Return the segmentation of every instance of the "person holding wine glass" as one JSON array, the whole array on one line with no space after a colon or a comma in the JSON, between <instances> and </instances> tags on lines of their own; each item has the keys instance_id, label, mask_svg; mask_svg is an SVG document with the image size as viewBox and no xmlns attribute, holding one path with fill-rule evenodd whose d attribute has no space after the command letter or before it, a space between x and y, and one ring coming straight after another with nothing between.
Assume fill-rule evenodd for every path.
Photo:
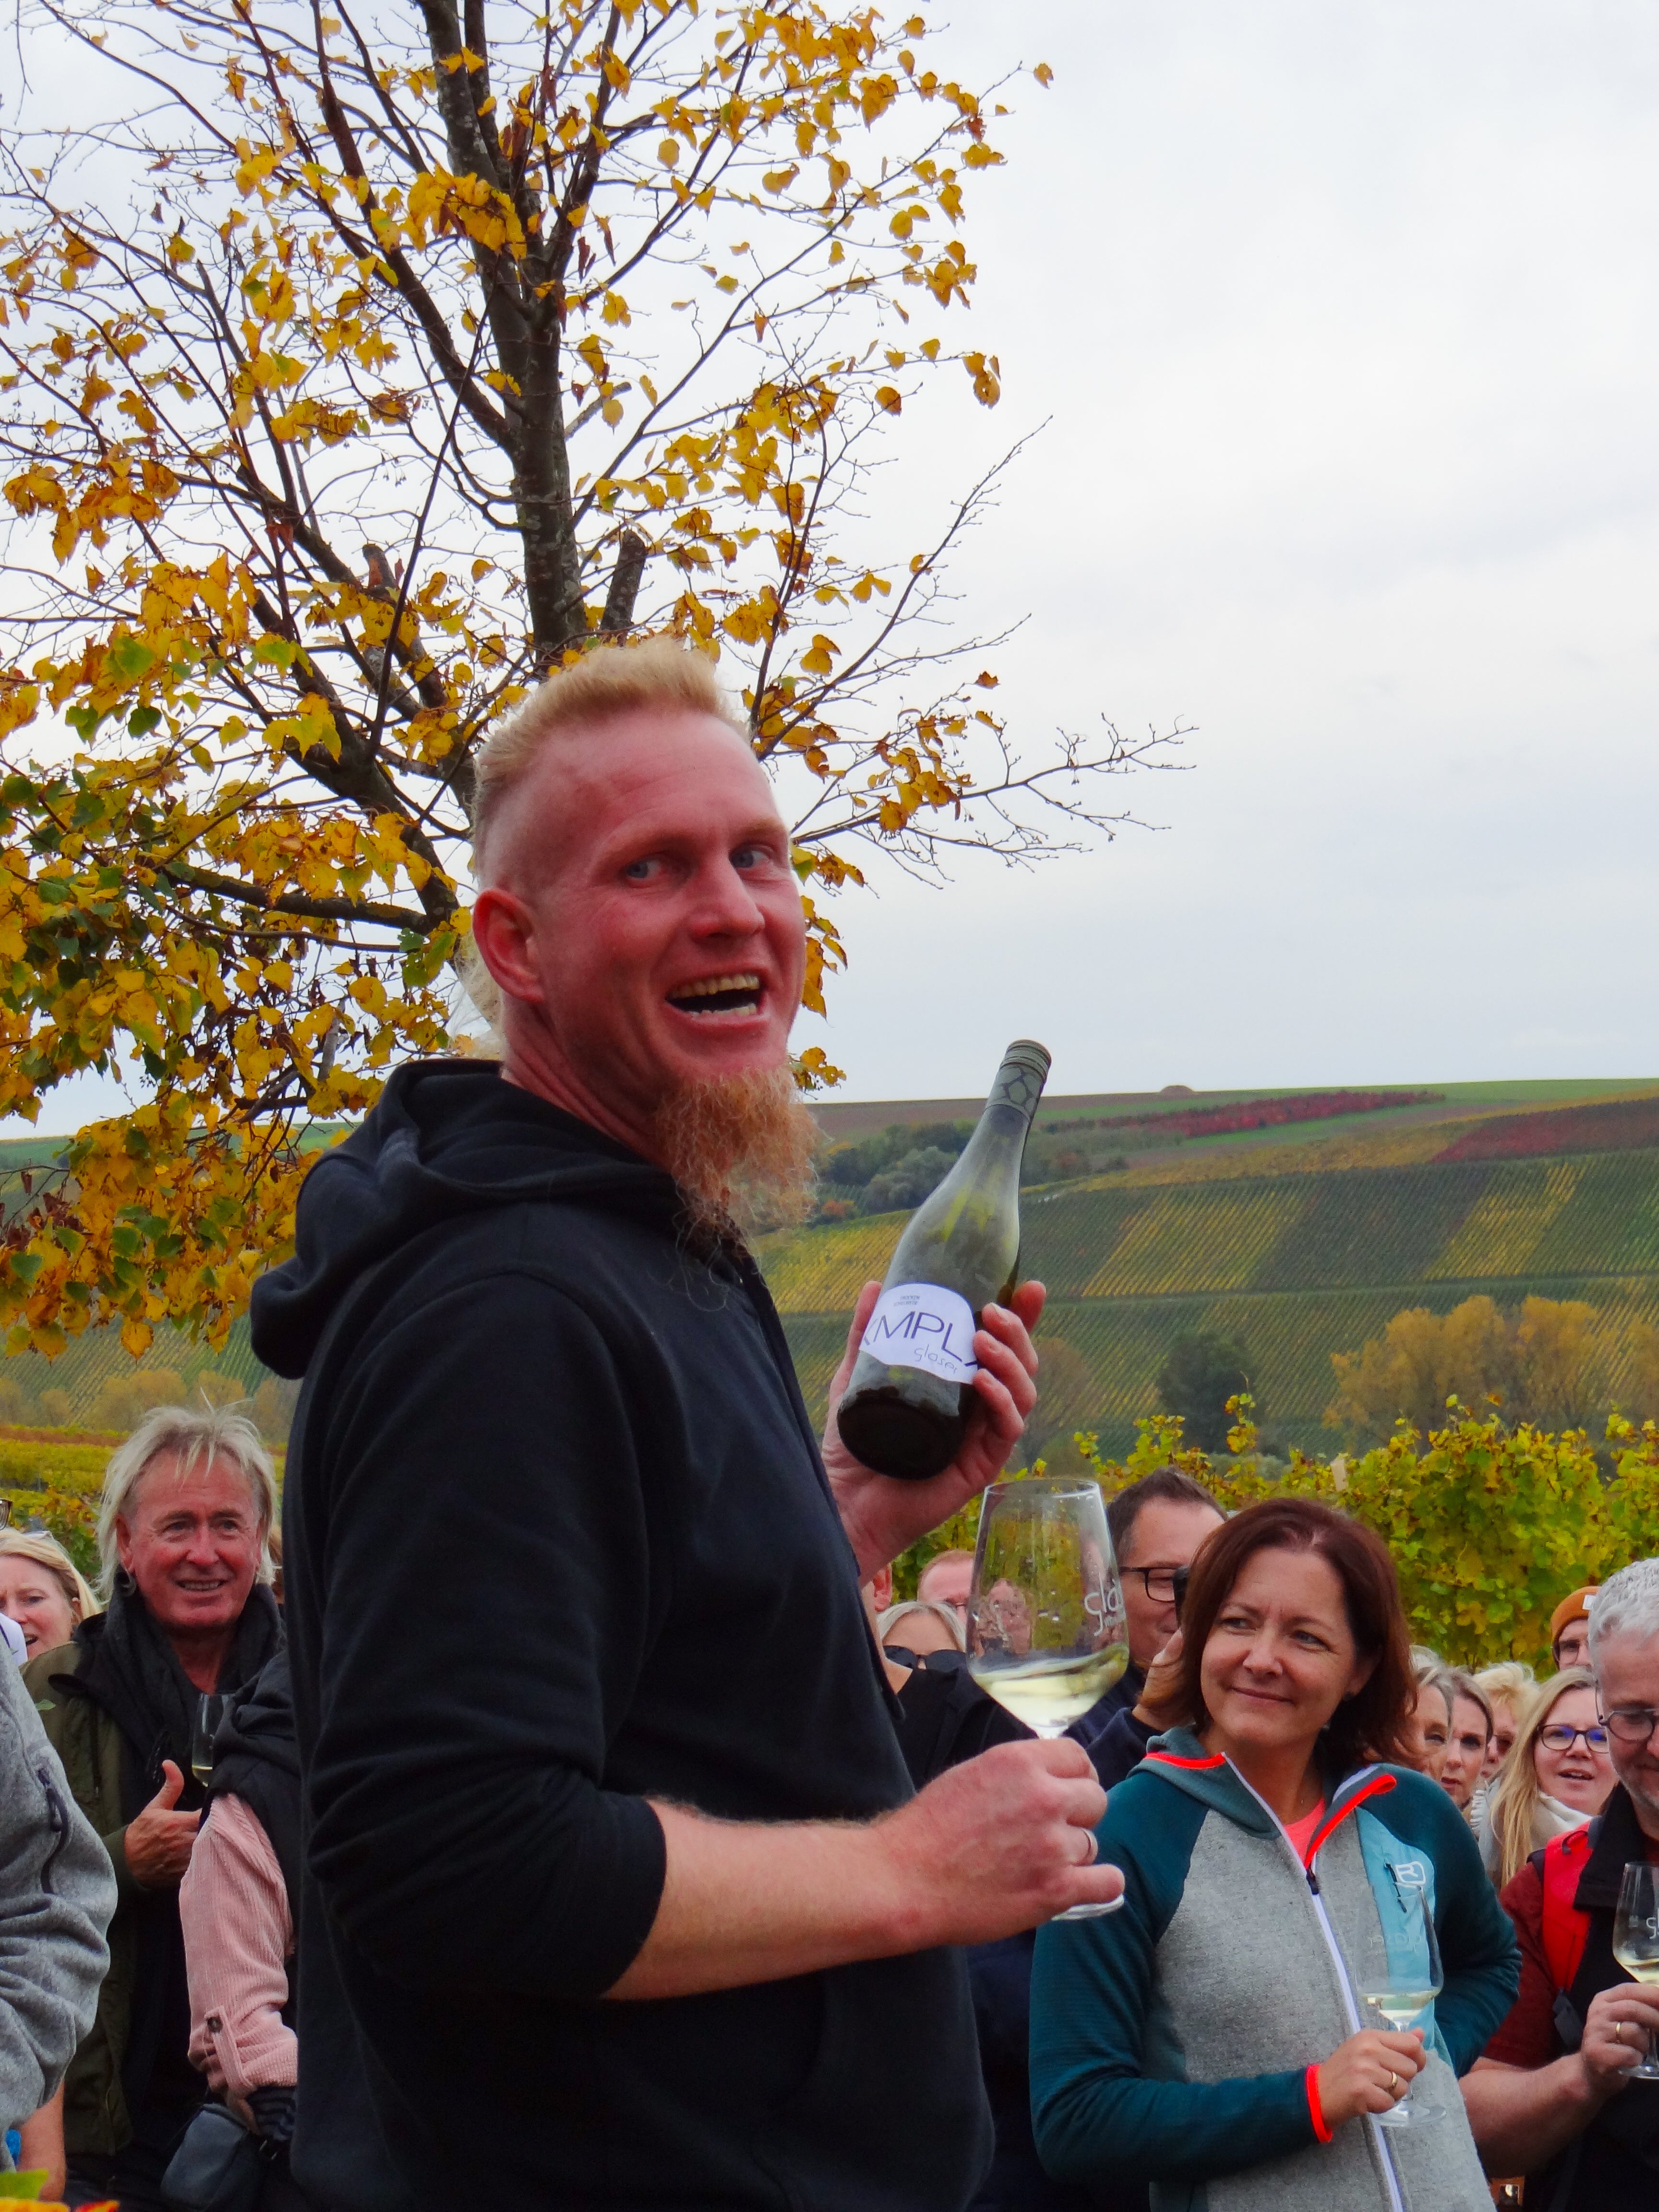
<instances>
[{"instance_id":1,"label":"person holding wine glass","mask_svg":"<svg viewBox=\"0 0 1659 2212\"><path fill-rule=\"evenodd\" d=\"M1270 2204L1290 2212L1476 2212L1491 2202L1455 2083L1507 2008L1516 1984L1516 1941L1482 1872L1473 1838L1443 1790L1396 1759L1414 1698L1407 1632L1391 1558L1376 1535L1316 1500L1284 1497L1248 1507L1209 1537L1196 1557L1182 1609L1182 1687L1187 1721L1156 1740L1141 1765L1113 1791L1097 1842L1127 1877L1121 1911L1083 1923L1051 1923L1038 1933L1032 1993L1031 2093L1037 2148L1050 2172L1085 2188L1120 2176L1149 2181L1154 2207L1203 2202L1210 2212ZM1441 1967L1418 1963L1407 2028L1367 2025L1366 1994L1400 1995L1367 1971L1379 1936L1392 1960L1409 1954L1412 1898L1426 1902ZM1428 2124L1378 2127L1419 2076L1440 2117Z\"/></svg>"},{"instance_id":2,"label":"person holding wine glass","mask_svg":"<svg viewBox=\"0 0 1659 2212\"><path fill-rule=\"evenodd\" d=\"M1006 1741L913 1790L860 1587L999 1475L1035 1402L1040 1285L1018 1280L1019 1158L1048 1056L1027 1041L1010 1048L958 1176L953 1219L924 1207L928 1282L870 1284L858 1303L820 1447L749 1238L801 1204L817 1133L793 1081L788 1042L806 977L807 936L791 836L743 718L700 654L663 640L586 649L504 717L474 757L475 981L501 1053L406 1063L347 1140L320 1156L300 1192L295 1256L254 1285L251 1328L259 1358L304 1383L286 1466L284 1577L299 1753L309 1820L300 1917L296 2180L319 2196L365 2118L341 2104L325 2057L344 2039L362 2049L386 2144L422 2209L486 2184L501 2207L854 2204L963 2212L990 2148L961 1947L1117 1892L1092 1842L1104 1795L1076 1744ZM882 1470L897 1430L909 1440L900 1476Z\"/></svg>"},{"instance_id":3,"label":"person holding wine glass","mask_svg":"<svg viewBox=\"0 0 1659 2212\"><path fill-rule=\"evenodd\" d=\"M1501 1893L1521 1942L1522 1981L1515 2004L1462 2087L1475 2137L1490 2172L1527 2174L1527 2200L1557 2212L1650 2212L1659 2197L1659 2081L1648 2070L1659 2025L1659 1558L1632 1563L1601 1586L1590 1617L1589 1654L1595 1697L1615 1780L1601 1809L1588 1821L1553 1837L1525 1861Z\"/></svg>"},{"instance_id":4,"label":"person holding wine glass","mask_svg":"<svg viewBox=\"0 0 1659 2212\"><path fill-rule=\"evenodd\" d=\"M275 1469L257 1430L233 1408L155 1407L109 1458L98 1521L106 1610L81 1619L69 1644L35 1653L22 1675L80 1808L95 1826L118 1876L118 1904L109 1931L110 1969L100 1994L96 2030L78 2048L64 2090L63 2115L70 2203L119 2198L126 2212L153 2212L175 2142L201 2100L204 2088L187 2057L188 2012L177 1892L194 1844L204 1795L191 1771L201 1694L235 1686L257 1672L282 1641L282 1625L269 1590L265 1540L276 1505Z\"/></svg>"}]
</instances>

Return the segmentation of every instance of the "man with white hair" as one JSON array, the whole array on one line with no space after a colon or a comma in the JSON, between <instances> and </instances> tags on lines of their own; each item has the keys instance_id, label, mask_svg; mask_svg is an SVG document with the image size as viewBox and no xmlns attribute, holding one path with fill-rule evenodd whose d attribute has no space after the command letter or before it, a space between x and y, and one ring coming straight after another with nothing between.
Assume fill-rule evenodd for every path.
<instances>
[{"instance_id":1,"label":"man with white hair","mask_svg":"<svg viewBox=\"0 0 1659 2212\"><path fill-rule=\"evenodd\" d=\"M79 1623L73 1643L36 1655L24 1675L75 1799L102 1839L117 1874L118 1899L95 2028L77 2052L65 2082L64 2119L70 2204L119 2197L125 2212L160 2212L161 2174L204 2090L187 2056L190 2011L177 1895L199 1821L203 1795L189 1768L198 1697L238 1687L259 1670L283 1639L265 1547L276 1502L273 1466L256 1429L232 1409L155 1407L108 1462L98 1525L107 1609Z\"/></svg>"},{"instance_id":2,"label":"man with white hair","mask_svg":"<svg viewBox=\"0 0 1659 2212\"><path fill-rule=\"evenodd\" d=\"M1626 1865L1645 1859L1659 1864L1659 1558L1630 1565L1601 1587L1589 1613L1589 1656L1617 1784L1597 1818L1555 1838L1527 1863L1502 1893L1520 1938L1523 1975L1514 2008L1462 2085L1475 2140L1489 2173L1527 2173L1527 2201L1555 2212L1650 2212L1659 2199L1659 2083L1629 2079L1659 2027L1659 1989L1636 1984L1613 1957L1613 1918Z\"/></svg>"},{"instance_id":3,"label":"man with white hair","mask_svg":"<svg viewBox=\"0 0 1659 2212\"><path fill-rule=\"evenodd\" d=\"M297 2180L359 2205L312 2133L330 2093L314 2063L325 2039L361 2041L386 2142L422 2208L483 2190L500 2212L574 2206L961 2212L987 2161L989 2133L959 1946L1117 1895L1121 1877L1091 1863L1103 1796L1079 1746L1032 1741L995 1747L913 1796L859 1585L1000 1472L1034 1402L1036 1285L983 1312L969 1431L956 1464L928 1482L900 1483L860 1466L830 1426L819 1455L781 1327L743 1231L799 1197L814 1138L787 1059L807 952L790 840L766 775L698 655L661 644L592 649L492 735L477 763L473 938L500 997L505 1058L401 1067L361 1131L321 1158L302 1188L295 1259L255 1287L254 1345L269 1365L306 1378L287 1463L284 1565L308 1841L301 1931ZM876 1296L862 1295L832 1407Z\"/></svg>"}]
</instances>

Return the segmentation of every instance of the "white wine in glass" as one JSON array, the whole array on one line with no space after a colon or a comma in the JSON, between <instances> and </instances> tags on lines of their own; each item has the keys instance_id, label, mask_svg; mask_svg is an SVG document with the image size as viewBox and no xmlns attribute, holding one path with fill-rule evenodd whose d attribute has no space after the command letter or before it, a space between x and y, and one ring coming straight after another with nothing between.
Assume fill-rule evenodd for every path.
<instances>
[{"instance_id":1,"label":"white wine in glass","mask_svg":"<svg viewBox=\"0 0 1659 2212\"><path fill-rule=\"evenodd\" d=\"M1441 1960L1425 1887L1402 1888L1399 1893L1402 1912L1400 1923L1387 1929L1381 1923L1365 1945L1358 1977L1362 2001L1392 2029L1402 2033L1420 2026L1429 2032L1428 2014L1443 1984ZM1445 2110L1417 2096L1416 2079L1394 2107L1374 2117L1386 2126L1420 2125L1443 2118Z\"/></svg>"},{"instance_id":2,"label":"white wine in glass","mask_svg":"<svg viewBox=\"0 0 1659 2212\"><path fill-rule=\"evenodd\" d=\"M230 1700L222 1693L201 1693L198 1697L191 1743L191 1765L195 1779L205 1790L210 1782L215 1762L215 1738Z\"/></svg>"},{"instance_id":3,"label":"white wine in glass","mask_svg":"<svg viewBox=\"0 0 1659 2212\"><path fill-rule=\"evenodd\" d=\"M1634 1980L1647 1986L1659 1986L1659 1866L1647 1861L1627 1863L1624 1869L1620 1899L1614 1918L1613 1950L1615 1960ZM1659 2081L1659 2057L1656 2057L1654 2036L1650 2033L1647 2051L1641 2062L1627 2074L1630 2080Z\"/></svg>"},{"instance_id":4,"label":"white wine in glass","mask_svg":"<svg viewBox=\"0 0 1659 2212\"><path fill-rule=\"evenodd\" d=\"M969 1671L980 1686L1041 1738L1058 1738L1121 1679L1128 1660L1122 1596L1098 1484L1086 1479L1018 1479L994 1485L984 1494L968 1610ZM1117 1909L1121 1898L1109 1904L1075 1905L1062 1918L1091 1917Z\"/></svg>"}]
</instances>

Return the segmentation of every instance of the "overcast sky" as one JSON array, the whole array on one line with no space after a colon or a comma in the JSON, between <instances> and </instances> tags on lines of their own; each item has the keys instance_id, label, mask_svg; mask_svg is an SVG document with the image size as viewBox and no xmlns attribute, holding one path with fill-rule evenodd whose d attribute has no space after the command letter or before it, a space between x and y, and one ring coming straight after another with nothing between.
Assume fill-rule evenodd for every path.
<instances>
[{"instance_id":1,"label":"overcast sky","mask_svg":"<svg viewBox=\"0 0 1659 2212\"><path fill-rule=\"evenodd\" d=\"M823 1042L859 1098L978 1091L1009 1036L1035 1034L1053 1048L1056 1091L1659 1073L1653 844L1659 699L1659 12L1610 0L1044 0L1027 8L956 0L957 30L929 62L981 84L1007 63L1051 63L1051 92L1024 78L997 135L1010 163L975 190L967 241L983 271L968 337L1001 359L1006 398L988 416L958 386L931 411L908 409L882 502L908 552L913 520L1045 416L1050 422L954 574L969 624L1042 611L998 659L1000 704L1036 751L1055 726L1192 724L1185 773L1127 782L1121 799L1158 824L1026 875L975 864L942 891L886 877L838 908L853 958L827 1026L804 1017L797 1042ZM45 1126L80 1118L65 1093Z\"/></svg>"},{"instance_id":2,"label":"overcast sky","mask_svg":"<svg viewBox=\"0 0 1659 2212\"><path fill-rule=\"evenodd\" d=\"M912 433L927 480L957 489L965 447L1053 421L956 576L972 611L1043 611L999 659L1001 704L1032 737L1106 713L1127 730L1190 721L1189 773L1126 784L1124 800L1164 825L1025 876L977 866L943 893L884 882L882 896L841 902L853 963L824 1026L804 1018L797 1039L823 1039L857 1097L952 1094L981 1088L1008 1036L1032 1033L1052 1046L1057 1090L1656 1073L1653 831L1659 674L1659 16L1650 6L1498 0L1048 0L1023 11L958 0L964 73L1008 58L1054 65L1054 90L1021 86L1017 118L997 126L1011 166L975 197L976 341L1001 356L1005 402ZM1011 21L1034 27L1028 52L1003 44Z\"/></svg>"}]
</instances>

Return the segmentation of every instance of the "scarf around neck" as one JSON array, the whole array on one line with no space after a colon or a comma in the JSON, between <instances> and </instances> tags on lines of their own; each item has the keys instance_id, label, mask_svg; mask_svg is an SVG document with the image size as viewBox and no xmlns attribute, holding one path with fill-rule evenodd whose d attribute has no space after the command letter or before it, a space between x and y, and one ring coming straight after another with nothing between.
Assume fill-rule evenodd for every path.
<instances>
[{"instance_id":1,"label":"scarf around neck","mask_svg":"<svg viewBox=\"0 0 1659 2212\"><path fill-rule=\"evenodd\" d=\"M123 1737L122 1784L123 1819L135 1818L161 1786L163 1760L173 1759L185 1779L181 1809L201 1805L203 1795L191 1773L190 1757L199 1694L130 1576L121 1571L108 1610L80 1624L75 1637L88 1654L73 1681L76 1688L111 1716ZM254 1676L284 1641L280 1613L269 1587L255 1584L234 1629L217 1686L223 1692L239 1689Z\"/></svg>"}]
</instances>

